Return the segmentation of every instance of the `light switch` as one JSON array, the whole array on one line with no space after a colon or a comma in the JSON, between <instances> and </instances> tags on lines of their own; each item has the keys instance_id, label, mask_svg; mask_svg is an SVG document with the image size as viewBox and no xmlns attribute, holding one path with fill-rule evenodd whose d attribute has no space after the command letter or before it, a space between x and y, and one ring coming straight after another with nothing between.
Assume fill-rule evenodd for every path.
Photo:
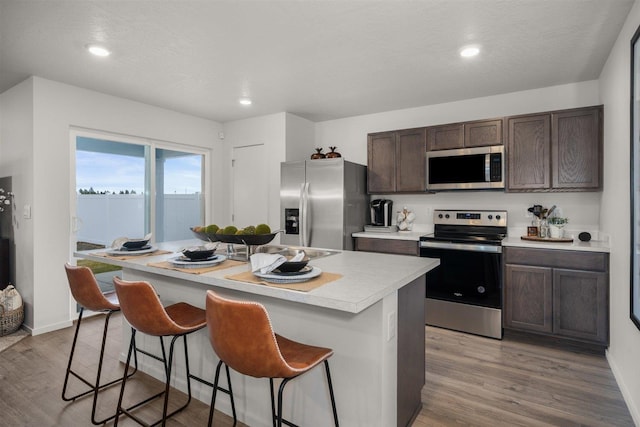
<instances>
[{"instance_id":1,"label":"light switch","mask_svg":"<svg viewBox=\"0 0 640 427\"><path fill-rule=\"evenodd\" d=\"M23 217L26 219L30 219L31 217L31 206L27 204L28 205L24 205L23 210Z\"/></svg>"}]
</instances>

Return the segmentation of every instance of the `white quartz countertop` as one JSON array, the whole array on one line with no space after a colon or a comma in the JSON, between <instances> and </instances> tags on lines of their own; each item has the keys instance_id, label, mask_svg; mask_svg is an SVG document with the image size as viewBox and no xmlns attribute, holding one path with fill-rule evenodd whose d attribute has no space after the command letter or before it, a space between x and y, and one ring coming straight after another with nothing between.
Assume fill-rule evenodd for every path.
<instances>
[{"instance_id":1,"label":"white quartz countertop","mask_svg":"<svg viewBox=\"0 0 640 427\"><path fill-rule=\"evenodd\" d=\"M592 240L588 242L582 242L577 237L571 242L534 241L524 240L519 236L509 236L502 241L502 246L507 247L520 247L546 249L568 250L579 251L606 252L605 253L610 252L609 240Z\"/></svg>"},{"instance_id":2,"label":"white quartz countertop","mask_svg":"<svg viewBox=\"0 0 640 427\"><path fill-rule=\"evenodd\" d=\"M604 235L602 240L592 240L588 242L582 242L575 235L573 242L532 241L521 239L522 232L519 230L509 230L509 235L502 242L502 246L550 249L559 249L579 251L610 252L610 244L608 239ZM408 232L359 232L351 234L354 237L361 237L381 239L415 240L419 241L420 237L429 233L425 231L421 232L413 231Z\"/></svg>"},{"instance_id":3,"label":"white quartz countertop","mask_svg":"<svg viewBox=\"0 0 640 427\"><path fill-rule=\"evenodd\" d=\"M439 260L435 259L407 256L349 251L341 251L332 255L311 260L310 264L324 271L343 275L340 279L326 284L308 292L302 292L263 285L234 281L224 277L249 270L249 263L234 267L201 274L195 274L149 266L149 263L163 261L176 256L182 248L202 244L197 240L187 240L175 242L167 242L154 245L161 249L173 251L169 254L140 257L127 260L121 260L94 255L104 250L81 251L73 254L77 257L117 265L127 269L156 274L190 282L197 286L207 287L212 286L230 289L352 313L358 313L362 311L439 265Z\"/></svg>"}]
</instances>

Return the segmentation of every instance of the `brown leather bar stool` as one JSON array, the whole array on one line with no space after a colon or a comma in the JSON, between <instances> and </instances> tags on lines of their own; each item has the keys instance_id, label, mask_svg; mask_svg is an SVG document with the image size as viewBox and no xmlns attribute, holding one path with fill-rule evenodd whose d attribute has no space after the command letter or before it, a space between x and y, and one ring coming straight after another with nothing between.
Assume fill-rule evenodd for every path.
<instances>
[{"instance_id":1,"label":"brown leather bar stool","mask_svg":"<svg viewBox=\"0 0 640 427\"><path fill-rule=\"evenodd\" d=\"M284 338L273 331L268 314L264 306L256 302L235 301L223 298L212 291L207 291L206 302L206 316L210 339L213 349L220 359L217 366L210 410L209 422L211 426L214 411L219 370L223 363L242 374L258 378L269 378L273 424L280 427L283 423L294 427L296 425L282 418L282 394L287 383L323 362L329 390L335 426L339 426L337 413L329 368L328 359L334 353L331 349L307 345ZM277 412L274 400L274 378L282 378L278 394Z\"/></svg>"},{"instance_id":2,"label":"brown leather bar stool","mask_svg":"<svg viewBox=\"0 0 640 427\"><path fill-rule=\"evenodd\" d=\"M103 384L100 383L109 321L112 314L120 310L118 299L115 292L102 293L92 271L88 267L76 266L65 263L65 269L72 295L80 306L80 310L77 322L65 376L61 398L65 401L71 401L89 394L93 392L93 399L91 421L94 425L99 425L114 418L115 414L101 420L96 420L96 410L99 391L123 380L121 377ZM95 382L91 382L72 369L72 365L78 336L85 309L96 312L106 313L104 324L102 342L97 367L97 373ZM70 374L91 388L72 396L67 396L67 388ZM135 369L127 375L129 376L135 374ZM135 365L137 369L137 358Z\"/></svg>"},{"instance_id":3,"label":"brown leather bar stool","mask_svg":"<svg viewBox=\"0 0 640 427\"><path fill-rule=\"evenodd\" d=\"M125 369L129 368L132 354L139 352L163 363L166 381L164 390L137 403L127 408L122 407L127 377L123 377L114 426L117 426L119 415L123 414L131 418L141 425L152 426L159 424L165 425L167 419L186 408L191 400L191 378L213 387L212 383L206 381L190 373L187 344L187 335L203 328L206 324L205 310L193 306L183 302L164 307L151 284L144 281L125 281L115 276L113 280L123 314L131 326L131 337ZM186 371L188 398L185 404L167 415L171 374L173 362L174 344L179 337L183 337ZM164 395L164 405L161 419L151 424L146 423L131 411L136 408ZM137 348L135 338L138 331L145 334L159 337L162 351L162 358L142 349ZM167 359L163 337L172 336ZM219 390L230 393L230 390L218 388Z\"/></svg>"}]
</instances>

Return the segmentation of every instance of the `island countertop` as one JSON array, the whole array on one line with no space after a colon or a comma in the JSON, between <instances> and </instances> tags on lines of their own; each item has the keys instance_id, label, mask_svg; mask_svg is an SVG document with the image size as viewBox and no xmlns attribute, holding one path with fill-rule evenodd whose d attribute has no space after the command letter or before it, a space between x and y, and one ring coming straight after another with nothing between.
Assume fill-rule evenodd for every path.
<instances>
[{"instance_id":1,"label":"island countertop","mask_svg":"<svg viewBox=\"0 0 640 427\"><path fill-rule=\"evenodd\" d=\"M420 410L425 368L425 274L440 263L437 259L363 252L339 251L331 255L312 259L309 263L325 272L338 274L339 278L306 292L231 280L227 276L248 272L250 264L245 262L231 267L201 274L194 274L148 265L173 258L181 248L202 244L195 239L154 245L159 249L171 252L149 256L139 256L123 260L98 255L102 250L76 252L76 256L123 267L124 280L149 280L165 305L180 301L204 308L206 290L211 289L228 298L254 301L263 304L268 312L275 331L289 339L333 349L331 360L333 382L338 402L340 424L357 427L409 426ZM319 370L302 377L288 386L289 393L297 399L287 399L284 416L300 425L329 426L332 421L331 410L324 381L312 380ZM270 409L263 382L247 381L231 371L233 387L248 404L237 407L239 420L248 425L259 427L271 427ZM207 331L202 329L189 337L190 372L202 378L212 378L218 358L212 351ZM166 373L156 363L141 361L138 369L162 380ZM211 388L205 385L191 383L195 398L208 403L211 398ZM136 344L149 351L157 353L157 341L142 334ZM125 357L131 332L124 321L121 359ZM231 414L229 401L222 398L216 409ZM185 392L187 383L183 380L175 382L176 387ZM176 372L182 372L183 367L177 367Z\"/></svg>"},{"instance_id":2,"label":"island countertop","mask_svg":"<svg viewBox=\"0 0 640 427\"><path fill-rule=\"evenodd\" d=\"M379 301L386 295L395 291L439 265L439 260L435 259L365 252L343 251L324 257L312 259L310 263L325 272L336 273L343 277L308 292L304 292L232 280L224 277L250 270L250 264L246 263L233 267L202 274L194 274L151 266L149 263L164 261L176 256L182 248L202 244L196 239L155 244L158 249L172 252L153 256L142 256L125 260L120 260L112 257L106 258L95 253L104 252L104 249L76 252L74 256L115 265L136 271L159 274L205 285L213 286L260 295L353 313L359 313Z\"/></svg>"}]
</instances>

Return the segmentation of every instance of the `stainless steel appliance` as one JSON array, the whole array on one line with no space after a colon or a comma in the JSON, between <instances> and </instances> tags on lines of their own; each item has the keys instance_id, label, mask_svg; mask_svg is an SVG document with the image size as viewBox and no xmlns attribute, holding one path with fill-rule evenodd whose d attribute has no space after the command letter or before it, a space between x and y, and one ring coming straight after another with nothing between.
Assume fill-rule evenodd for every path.
<instances>
[{"instance_id":1,"label":"stainless steel appliance","mask_svg":"<svg viewBox=\"0 0 640 427\"><path fill-rule=\"evenodd\" d=\"M456 190L501 189L505 188L504 175L504 146L492 146L450 150L432 151L427 152L426 168L427 184L427 191L448 190Z\"/></svg>"},{"instance_id":2,"label":"stainless steel appliance","mask_svg":"<svg viewBox=\"0 0 640 427\"><path fill-rule=\"evenodd\" d=\"M420 237L420 255L424 257L440 258L440 265L427 274L426 287L425 324L502 339L502 274L501 265L502 249L501 242L507 234L507 211L491 210L476 211L456 210L434 210L434 234Z\"/></svg>"},{"instance_id":3,"label":"stainless steel appliance","mask_svg":"<svg viewBox=\"0 0 640 427\"><path fill-rule=\"evenodd\" d=\"M287 245L311 246L320 248L353 250L353 242L352 233L362 231L367 221L368 198L366 194L366 166L346 161L342 158L333 158L281 163L281 228L285 229L280 242Z\"/></svg>"},{"instance_id":4,"label":"stainless steel appliance","mask_svg":"<svg viewBox=\"0 0 640 427\"><path fill-rule=\"evenodd\" d=\"M371 225L376 226L386 227L391 226L392 220L393 204L393 200L381 199L375 199L370 202Z\"/></svg>"}]
</instances>

